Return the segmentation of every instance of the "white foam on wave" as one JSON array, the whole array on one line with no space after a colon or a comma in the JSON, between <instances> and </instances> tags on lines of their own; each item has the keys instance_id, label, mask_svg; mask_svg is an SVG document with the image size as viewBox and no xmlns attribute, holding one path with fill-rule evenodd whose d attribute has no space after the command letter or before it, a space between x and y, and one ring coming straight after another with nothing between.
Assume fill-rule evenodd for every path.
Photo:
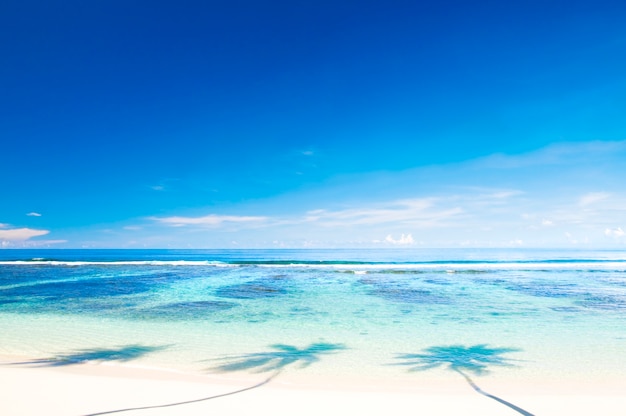
<instances>
[{"instance_id":1,"label":"white foam on wave","mask_svg":"<svg viewBox=\"0 0 626 416\"><path fill-rule=\"evenodd\" d=\"M69 261L35 259L25 260L0 261L0 265L6 265L35 266L39 265L58 266L172 266L184 267L189 266L236 267L287 268L297 268L331 270L364 274L370 272L402 271L415 272L425 271L454 273L507 270L532 271L548 270L546 271L562 270L601 271L605 270L620 271L626 271L626 262L609 260L605 261L537 262L485 262L467 263L461 262L431 263L374 263L368 264L340 263L326 264L296 263L274 264L227 262L208 260L135 260L111 261Z\"/></svg>"},{"instance_id":2,"label":"white foam on wave","mask_svg":"<svg viewBox=\"0 0 626 416\"><path fill-rule=\"evenodd\" d=\"M310 264L304 263L282 264L260 264L254 266L270 268L297 268L326 269L348 271L358 274L365 272L378 271L382 272L389 271L438 271L450 273L481 271L516 270L522 271L527 270L531 271L550 270L582 270L586 271L603 270L626 271L626 263L617 261L597 262L514 262L492 263L488 262L482 263L457 263L453 262L447 263L387 263L365 264Z\"/></svg>"}]
</instances>

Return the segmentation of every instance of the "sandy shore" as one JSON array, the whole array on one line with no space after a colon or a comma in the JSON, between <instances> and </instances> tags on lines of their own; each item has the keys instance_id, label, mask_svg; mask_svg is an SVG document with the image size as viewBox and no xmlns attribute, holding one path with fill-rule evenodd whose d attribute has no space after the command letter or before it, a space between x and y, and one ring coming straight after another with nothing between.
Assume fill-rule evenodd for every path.
<instances>
[{"instance_id":1,"label":"sandy shore","mask_svg":"<svg viewBox=\"0 0 626 416\"><path fill-rule=\"evenodd\" d=\"M347 384L332 380L322 383L309 384L290 381L289 377L278 377L261 386L229 395L227 394L254 386L264 381L268 375L254 375L247 379L224 379L156 370L113 365L84 364L60 367L34 367L2 364L0 368L0 380L2 391L0 414L9 416L18 415L88 415L124 409L168 405L205 398L211 399L168 407L159 407L108 414L137 415L291 415L383 415L391 412L395 415L516 415L521 414L476 392L461 379L452 378L448 381L435 380L431 383L416 383L412 385L387 383ZM480 385L483 390L506 400L535 415L584 415L595 414L607 416L626 414L626 389L621 385L599 384L582 389L580 385L565 383L556 384L502 385L480 379Z\"/></svg>"}]
</instances>

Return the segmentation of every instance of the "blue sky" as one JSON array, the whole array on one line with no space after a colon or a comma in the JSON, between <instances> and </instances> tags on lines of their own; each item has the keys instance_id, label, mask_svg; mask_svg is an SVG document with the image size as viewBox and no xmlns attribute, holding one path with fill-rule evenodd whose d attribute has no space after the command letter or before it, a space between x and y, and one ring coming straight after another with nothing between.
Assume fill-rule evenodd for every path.
<instances>
[{"instance_id":1,"label":"blue sky","mask_svg":"<svg viewBox=\"0 0 626 416\"><path fill-rule=\"evenodd\" d=\"M287 1L20 1L8 0L0 8L0 161L0 247L244 248L253 247L624 247L626 224L626 6L623 1Z\"/></svg>"}]
</instances>

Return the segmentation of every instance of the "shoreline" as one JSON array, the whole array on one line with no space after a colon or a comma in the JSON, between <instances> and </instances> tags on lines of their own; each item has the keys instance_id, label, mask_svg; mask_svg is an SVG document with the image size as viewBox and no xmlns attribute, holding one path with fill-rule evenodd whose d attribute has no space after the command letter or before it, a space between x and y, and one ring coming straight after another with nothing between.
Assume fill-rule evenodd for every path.
<instances>
[{"instance_id":1,"label":"shoreline","mask_svg":"<svg viewBox=\"0 0 626 416\"><path fill-rule=\"evenodd\" d=\"M238 415L253 414L291 415L344 414L378 415L391 412L397 415L414 414L441 415L463 414L476 415L514 415L519 413L475 392L460 378L422 378L411 384L382 380L374 384L363 382L348 383L344 380L310 380L303 382L301 378L277 377L265 384L268 374L253 374L242 377L191 374L161 369L142 368L129 365L84 363L59 367L40 367L8 364L18 357L1 357L0 371L3 399L0 403L0 414L25 416L46 414L52 416L88 415L130 408L153 407L148 409L119 412L125 415L204 415L208 413ZM534 415L585 415L589 414L622 415L626 409L626 398L622 384L614 383L583 385L569 381L558 384L537 380L531 384L503 382L485 377L476 380L482 389L522 408ZM174 406L170 405L199 399L205 400Z\"/></svg>"}]
</instances>

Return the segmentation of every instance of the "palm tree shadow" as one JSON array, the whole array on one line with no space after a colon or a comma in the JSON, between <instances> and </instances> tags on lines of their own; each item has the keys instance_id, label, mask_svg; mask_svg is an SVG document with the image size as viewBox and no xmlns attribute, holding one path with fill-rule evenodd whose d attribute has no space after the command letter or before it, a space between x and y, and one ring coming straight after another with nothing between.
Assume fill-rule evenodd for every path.
<instances>
[{"instance_id":1,"label":"palm tree shadow","mask_svg":"<svg viewBox=\"0 0 626 416\"><path fill-rule=\"evenodd\" d=\"M133 344L120 347L107 349L103 348L83 349L64 354L60 354L52 357L15 363L11 363L11 365L25 365L39 367L56 367L80 364L91 362L126 362L138 359L147 354L159 351L168 348L168 346L149 346Z\"/></svg>"},{"instance_id":2,"label":"palm tree shadow","mask_svg":"<svg viewBox=\"0 0 626 416\"><path fill-rule=\"evenodd\" d=\"M424 371L440 367L444 367L461 375L475 391L512 409L525 416L535 416L529 412L513 404L480 389L467 373L471 373L478 376L488 374L490 366L513 366L510 359L501 355L520 350L509 348L492 348L484 344L466 347L462 345L436 346L428 348L421 354L399 354L396 358L403 361L394 365L410 366L409 371Z\"/></svg>"},{"instance_id":3,"label":"palm tree shadow","mask_svg":"<svg viewBox=\"0 0 626 416\"><path fill-rule=\"evenodd\" d=\"M89 414L84 416L94 416L140 410L171 407L201 402L232 395L258 388L270 382L279 375L282 370L293 364L299 364L300 368L307 367L314 363L320 361L319 355L330 354L346 348L341 344L315 343L301 349L294 346L282 344L271 345L272 351L220 358L219 361L228 361L209 370L220 372L226 372L254 370L258 373L267 372L273 372L270 376L258 384L235 391L188 401L158 405L121 409Z\"/></svg>"},{"instance_id":4,"label":"palm tree shadow","mask_svg":"<svg viewBox=\"0 0 626 416\"><path fill-rule=\"evenodd\" d=\"M276 344L269 346L274 350L263 352L246 354L221 358L220 361L225 361L227 362L212 368L213 371L222 372L247 371L252 371L257 373L270 372L274 373L273 378L286 368L292 365L298 365L299 368L305 368L319 361L321 355L331 354L346 349L344 345L340 344L322 343L313 343L308 346L303 348L299 348L291 345L281 344Z\"/></svg>"}]
</instances>

